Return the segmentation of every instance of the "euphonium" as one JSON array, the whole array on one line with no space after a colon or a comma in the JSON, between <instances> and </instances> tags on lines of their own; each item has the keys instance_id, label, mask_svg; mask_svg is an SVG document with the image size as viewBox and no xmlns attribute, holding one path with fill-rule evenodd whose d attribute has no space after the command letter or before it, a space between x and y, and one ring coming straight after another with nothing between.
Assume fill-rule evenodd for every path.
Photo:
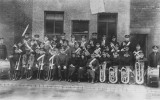
<instances>
[{"instance_id":1,"label":"euphonium","mask_svg":"<svg viewBox=\"0 0 160 100\"><path fill-rule=\"evenodd\" d=\"M100 64L100 82L105 82L106 78L106 65L107 65L105 61L101 66Z\"/></svg>"},{"instance_id":2,"label":"euphonium","mask_svg":"<svg viewBox=\"0 0 160 100\"><path fill-rule=\"evenodd\" d=\"M109 82L112 83L116 83L118 80L118 67L116 66L112 66L114 67L110 67L109 70Z\"/></svg>"},{"instance_id":3,"label":"euphonium","mask_svg":"<svg viewBox=\"0 0 160 100\"><path fill-rule=\"evenodd\" d=\"M130 81L129 77L130 79L129 74L130 74L128 66L124 67L122 67L121 72L121 82L125 84L129 83L129 79Z\"/></svg>"},{"instance_id":4,"label":"euphonium","mask_svg":"<svg viewBox=\"0 0 160 100\"><path fill-rule=\"evenodd\" d=\"M143 84L144 82L144 62L141 62L139 61L135 63L135 80L137 84Z\"/></svg>"}]
</instances>

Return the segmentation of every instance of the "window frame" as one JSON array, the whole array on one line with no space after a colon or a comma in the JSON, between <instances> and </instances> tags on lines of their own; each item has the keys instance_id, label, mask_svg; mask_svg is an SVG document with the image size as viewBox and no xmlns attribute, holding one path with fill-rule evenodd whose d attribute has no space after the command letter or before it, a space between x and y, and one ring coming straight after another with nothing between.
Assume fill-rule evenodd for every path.
<instances>
[{"instance_id":1,"label":"window frame","mask_svg":"<svg viewBox=\"0 0 160 100\"><path fill-rule=\"evenodd\" d=\"M55 26L56 22L60 22L61 21L63 23L62 27L63 25L62 30L62 34L64 32L64 11L44 11L44 34L47 35L51 35L52 36L57 35L55 36L60 35L61 35L61 33L56 33L55 30ZM47 14L62 14L63 16L63 20L56 20L52 20L54 24L53 31L53 33L48 33L46 29L46 23L48 20L46 18Z\"/></svg>"}]
</instances>

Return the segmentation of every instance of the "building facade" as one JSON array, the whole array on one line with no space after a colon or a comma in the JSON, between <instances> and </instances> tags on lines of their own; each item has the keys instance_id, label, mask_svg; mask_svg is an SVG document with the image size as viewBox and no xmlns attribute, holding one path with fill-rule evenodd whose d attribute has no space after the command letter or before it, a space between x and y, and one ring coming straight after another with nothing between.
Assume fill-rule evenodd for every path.
<instances>
[{"instance_id":1,"label":"building facade","mask_svg":"<svg viewBox=\"0 0 160 100\"><path fill-rule=\"evenodd\" d=\"M116 35L119 42L123 42L125 34L130 34L133 36L132 40L135 41L139 36L138 42L142 42L140 43L145 45L142 47L145 48L146 53L149 52L152 45L156 44L160 46L160 42L158 41L160 37L159 32L160 25L159 16L160 16L159 9L159 4L158 0L104 0L104 12L102 13L100 12L96 14L92 14L91 9L91 0L1 0L0 3L1 4L0 8L0 37L5 37L5 44L7 44L8 50L11 54L11 47L15 42L19 41L24 30L27 25L29 24L28 32L32 33L32 35L39 34L42 40L45 34L51 37L54 35L59 35L64 32L69 40L73 33L78 39L81 35L85 35L89 38L93 32L97 32L100 38L104 33L110 38L111 36Z\"/></svg>"}]
</instances>

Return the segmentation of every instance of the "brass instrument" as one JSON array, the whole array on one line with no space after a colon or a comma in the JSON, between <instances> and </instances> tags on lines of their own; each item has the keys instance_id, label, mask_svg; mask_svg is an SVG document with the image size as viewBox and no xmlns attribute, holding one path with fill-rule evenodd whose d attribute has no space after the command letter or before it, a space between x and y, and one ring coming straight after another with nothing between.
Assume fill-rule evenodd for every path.
<instances>
[{"instance_id":1,"label":"brass instrument","mask_svg":"<svg viewBox=\"0 0 160 100\"><path fill-rule=\"evenodd\" d=\"M44 64L44 60L45 54L41 55L37 60L39 63L38 64L39 66L37 75L37 79L40 79L41 71L43 70Z\"/></svg>"},{"instance_id":2,"label":"brass instrument","mask_svg":"<svg viewBox=\"0 0 160 100\"><path fill-rule=\"evenodd\" d=\"M75 52L78 56L79 55L81 50L80 46Z\"/></svg>"},{"instance_id":3,"label":"brass instrument","mask_svg":"<svg viewBox=\"0 0 160 100\"><path fill-rule=\"evenodd\" d=\"M105 82L106 78L106 67L107 63L105 61L104 63L100 65L100 78L99 76L100 82Z\"/></svg>"},{"instance_id":4,"label":"brass instrument","mask_svg":"<svg viewBox=\"0 0 160 100\"><path fill-rule=\"evenodd\" d=\"M85 46L84 45L85 54L86 56L90 55L89 51L87 50Z\"/></svg>"},{"instance_id":5,"label":"brass instrument","mask_svg":"<svg viewBox=\"0 0 160 100\"><path fill-rule=\"evenodd\" d=\"M109 82L115 84L113 83L117 83L118 79L118 66L113 66L109 68Z\"/></svg>"},{"instance_id":6,"label":"brass instrument","mask_svg":"<svg viewBox=\"0 0 160 100\"><path fill-rule=\"evenodd\" d=\"M92 71L94 69L92 63L93 65L93 62L97 59L95 58L93 59L92 60L89 64L89 66L91 69Z\"/></svg>"},{"instance_id":7,"label":"brass instrument","mask_svg":"<svg viewBox=\"0 0 160 100\"><path fill-rule=\"evenodd\" d=\"M122 67L121 72L121 82L125 84L129 83L130 77L129 78L130 73L129 66L124 66L126 67Z\"/></svg>"},{"instance_id":8,"label":"brass instrument","mask_svg":"<svg viewBox=\"0 0 160 100\"><path fill-rule=\"evenodd\" d=\"M53 61L54 61L54 59L55 55L54 54L51 58L50 56L49 63L49 68L48 73L47 77L48 75L47 79L50 80L51 80L53 72L52 74L52 72L54 65L55 65Z\"/></svg>"},{"instance_id":9,"label":"brass instrument","mask_svg":"<svg viewBox=\"0 0 160 100\"><path fill-rule=\"evenodd\" d=\"M27 70L26 75L27 79L31 79L32 77L32 69L34 62L35 58L33 54L30 54L27 66Z\"/></svg>"},{"instance_id":10,"label":"brass instrument","mask_svg":"<svg viewBox=\"0 0 160 100\"><path fill-rule=\"evenodd\" d=\"M15 69L14 77L17 81L19 75L20 67L21 56L22 57L20 54L19 60L16 62Z\"/></svg>"},{"instance_id":11,"label":"brass instrument","mask_svg":"<svg viewBox=\"0 0 160 100\"><path fill-rule=\"evenodd\" d=\"M101 55L101 48L99 48L94 51L94 52L96 55L96 57L101 57L100 53Z\"/></svg>"},{"instance_id":12,"label":"brass instrument","mask_svg":"<svg viewBox=\"0 0 160 100\"><path fill-rule=\"evenodd\" d=\"M143 84L144 82L144 61L137 61L135 64L135 80L137 84Z\"/></svg>"}]
</instances>

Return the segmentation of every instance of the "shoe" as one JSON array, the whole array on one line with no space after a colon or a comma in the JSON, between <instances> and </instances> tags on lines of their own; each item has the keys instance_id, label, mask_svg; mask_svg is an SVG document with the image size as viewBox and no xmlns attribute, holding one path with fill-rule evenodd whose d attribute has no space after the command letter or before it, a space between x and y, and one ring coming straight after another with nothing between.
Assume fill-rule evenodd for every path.
<instances>
[{"instance_id":1,"label":"shoe","mask_svg":"<svg viewBox=\"0 0 160 100\"><path fill-rule=\"evenodd\" d=\"M94 84L94 81L90 82L93 84Z\"/></svg>"},{"instance_id":2,"label":"shoe","mask_svg":"<svg viewBox=\"0 0 160 100\"><path fill-rule=\"evenodd\" d=\"M78 83L80 83L80 80L78 80Z\"/></svg>"}]
</instances>

